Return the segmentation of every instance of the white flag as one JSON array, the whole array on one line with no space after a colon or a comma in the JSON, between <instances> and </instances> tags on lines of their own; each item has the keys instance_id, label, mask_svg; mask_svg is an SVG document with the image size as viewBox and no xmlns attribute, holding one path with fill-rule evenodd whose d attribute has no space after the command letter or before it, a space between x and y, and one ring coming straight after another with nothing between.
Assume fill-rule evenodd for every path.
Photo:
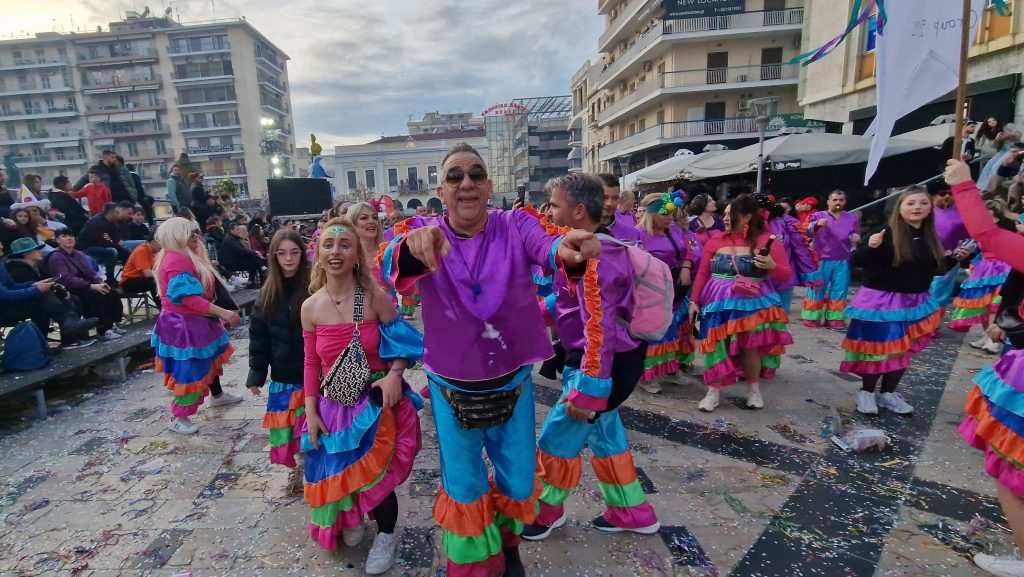
<instances>
[{"instance_id":1,"label":"white flag","mask_svg":"<svg viewBox=\"0 0 1024 577\"><path fill-rule=\"evenodd\" d=\"M885 3L887 20L883 33L877 38L877 111L875 119L865 136L873 136L864 182L866 186L876 171L897 120L958 87L963 5L962 0L890 0ZM971 0L972 16L969 23L971 39L975 37L987 0Z\"/></svg>"}]
</instances>

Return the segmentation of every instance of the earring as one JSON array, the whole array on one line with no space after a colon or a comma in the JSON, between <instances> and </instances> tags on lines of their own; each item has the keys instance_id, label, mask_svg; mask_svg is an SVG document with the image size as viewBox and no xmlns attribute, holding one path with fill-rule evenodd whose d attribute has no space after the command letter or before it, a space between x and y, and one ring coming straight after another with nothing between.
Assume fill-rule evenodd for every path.
<instances>
[{"instance_id":1,"label":"earring","mask_svg":"<svg viewBox=\"0 0 1024 577\"><path fill-rule=\"evenodd\" d=\"M749 224L744 224L742 235L743 238L747 238L749 231Z\"/></svg>"}]
</instances>

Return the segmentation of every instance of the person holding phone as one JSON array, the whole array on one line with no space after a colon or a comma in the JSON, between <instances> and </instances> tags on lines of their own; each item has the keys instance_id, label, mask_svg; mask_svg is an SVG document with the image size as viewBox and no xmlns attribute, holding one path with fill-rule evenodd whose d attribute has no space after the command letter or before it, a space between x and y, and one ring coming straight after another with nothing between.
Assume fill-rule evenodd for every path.
<instances>
[{"instance_id":1,"label":"person holding phone","mask_svg":"<svg viewBox=\"0 0 1024 577\"><path fill-rule=\"evenodd\" d=\"M311 294L300 307L305 357L303 382L306 420L302 430L301 447L304 453L305 499L313 512L308 534L323 548L336 550L339 537L346 546L357 547L364 535L363 516L372 515L379 529L366 559L365 570L370 576L385 573L392 567L398 543L398 501L394 489L406 481L422 444L418 412L423 402L403 378L405 368L423 355L423 336L399 316L385 290L374 280L371 261L361 245L356 226L346 219L334 218L325 225L317 242L317 256L309 287Z\"/></svg>"},{"instance_id":2,"label":"person holding phone","mask_svg":"<svg viewBox=\"0 0 1024 577\"><path fill-rule=\"evenodd\" d=\"M63 229L57 232L58 249L46 257L45 266L51 276L61 276L61 283L75 296L80 300L85 316L98 318L97 335L104 341L119 340L127 331L117 325L123 319L123 309L120 297L103 279L93 266L86 254L76 249L76 238L70 229Z\"/></svg>"},{"instance_id":3,"label":"person holding phone","mask_svg":"<svg viewBox=\"0 0 1024 577\"><path fill-rule=\"evenodd\" d=\"M241 397L224 391L220 382L223 367L230 359L234 351L224 328L240 325L239 313L215 305L217 283L224 283L204 251L202 234L195 223L176 216L162 223L156 232L155 239L162 248L156 259L154 267L162 306L151 340L156 353L157 370L164 373L164 385L175 394L170 408L172 415L170 431L187 435L197 433L198 427L190 421L208 394L212 395L210 407L241 402Z\"/></svg>"}]
</instances>

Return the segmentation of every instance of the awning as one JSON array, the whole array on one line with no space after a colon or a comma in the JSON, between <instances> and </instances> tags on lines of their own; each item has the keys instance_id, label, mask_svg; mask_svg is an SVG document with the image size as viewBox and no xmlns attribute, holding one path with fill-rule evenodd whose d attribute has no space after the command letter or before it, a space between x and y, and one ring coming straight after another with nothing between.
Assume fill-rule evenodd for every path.
<instances>
[{"instance_id":1,"label":"awning","mask_svg":"<svg viewBox=\"0 0 1024 577\"><path fill-rule=\"evenodd\" d=\"M52 149L72 147L78 147L78 141L63 141L57 142L44 143L44 149Z\"/></svg>"},{"instance_id":2,"label":"awning","mask_svg":"<svg viewBox=\"0 0 1024 577\"><path fill-rule=\"evenodd\" d=\"M570 150L567 159L570 160L583 160L583 152L581 148L575 147Z\"/></svg>"}]
</instances>

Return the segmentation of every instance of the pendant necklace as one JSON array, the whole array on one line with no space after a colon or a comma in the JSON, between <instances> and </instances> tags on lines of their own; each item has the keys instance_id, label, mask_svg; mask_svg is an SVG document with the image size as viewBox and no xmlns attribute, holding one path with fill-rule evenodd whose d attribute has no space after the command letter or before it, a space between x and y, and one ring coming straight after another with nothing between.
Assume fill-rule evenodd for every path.
<instances>
[{"instance_id":1,"label":"pendant necklace","mask_svg":"<svg viewBox=\"0 0 1024 577\"><path fill-rule=\"evenodd\" d=\"M471 269L462 252L459 241L460 239L457 235L453 235L454 237L451 242L454 246L457 253L469 277L472 282L471 289L473 300L477 301L482 292L482 288L479 281L481 268L484 261L483 246L481 248L481 253L477 255L476 261L474 267L475 271ZM486 234L486 227L483 232Z\"/></svg>"}]
</instances>

